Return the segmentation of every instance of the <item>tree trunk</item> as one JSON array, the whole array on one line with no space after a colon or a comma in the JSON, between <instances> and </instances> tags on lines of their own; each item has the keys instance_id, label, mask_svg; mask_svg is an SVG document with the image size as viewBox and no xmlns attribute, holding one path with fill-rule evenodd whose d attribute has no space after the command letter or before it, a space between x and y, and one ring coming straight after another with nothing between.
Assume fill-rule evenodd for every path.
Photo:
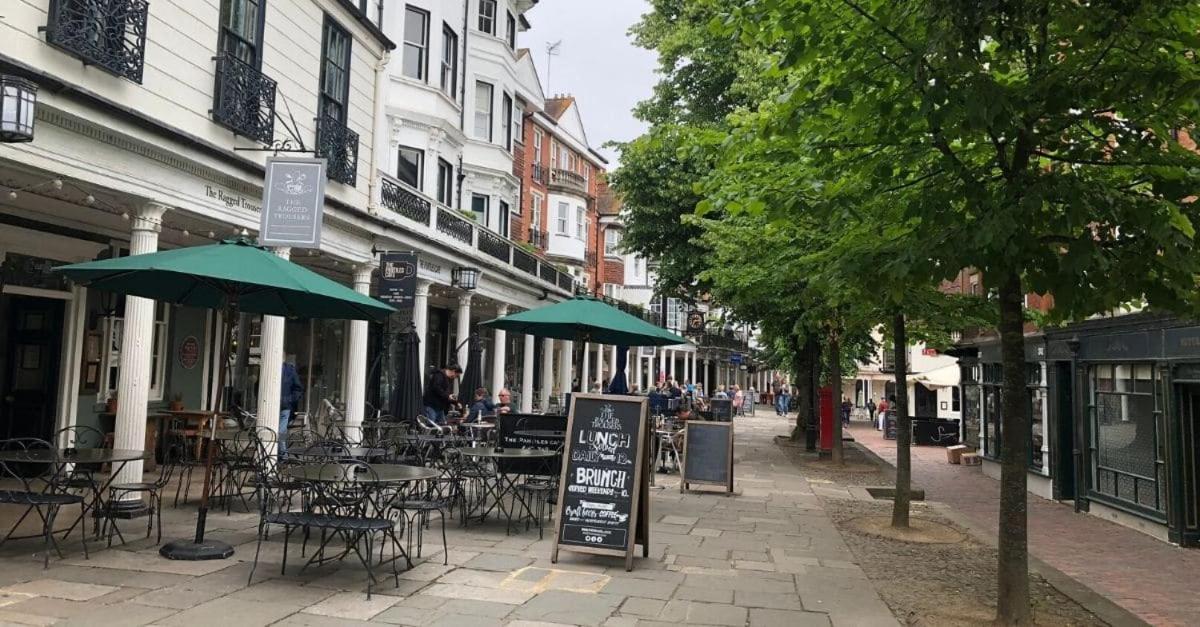
<instances>
[{"instance_id":1,"label":"tree trunk","mask_svg":"<svg viewBox=\"0 0 1200 627\"><path fill-rule=\"evenodd\" d=\"M835 328L830 335L829 348L831 399L833 413L832 440L832 451L831 455L833 463L840 465L844 464L844 455L842 437L842 424L840 416L841 392L841 360L839 330Z\"/></svg>"},{"instance_id":2,"label":"tree trunk","mask_svg":"<svg viewBox=\"0 0 1200 627\"><path fill-rule=\"evenodd\" d=\"M911 492L911 420L908 409L907 380L907 349L905 315L898 312L894 317L893 322L895 369L897 432L897 472L892 517L892 528L909 528Z\"/></svg>"},{"instance_id":3,"label":"tree trunk","mask_svg":"<svg viewBox=\"0 0 1200 627\"><path fill-rule=\"evenodd\" d=\"M812 370L814 366L811 343L806 337L802 343L800 336L794 336L793 341L793 348L797 354L795 374L791 380L795 382L793 392L797 397L798 411L792 436L793 441L799 441L804 438L806 426L812 419L811 402Z\"/></svg>"},{"instance_id":4,"label":"tree trunk","mask_svg":"<svg viewBox=\"0 0 1200 627\"><path fill-rule=\"evenodd\" d=\"M1003 373L1001 434L1001 468L998 547L998 608L997 623L1005 625L1032 625L1028 573L1027 536L1027 468L1030 430L1027 399L1023 329L1022 286L1020 275L1011 271L1000 277L999 290L1001 356Z\"/></svg>"},{"instance_id":5,"label":"tree trunk","mask_svg":"<svg viewBox=\"0 0 1200 627\"><path fill-rule=\"evenodd\" d=\"M810 371L802 375L806 377L808 389L807 397L808 407L806 434L806 451L813 452L817 450L817 444L819 437L819 397L822 350L821 343L811 334L807 337L806 350L810 357L808 361Z\"/></svg>"}]
</instances>

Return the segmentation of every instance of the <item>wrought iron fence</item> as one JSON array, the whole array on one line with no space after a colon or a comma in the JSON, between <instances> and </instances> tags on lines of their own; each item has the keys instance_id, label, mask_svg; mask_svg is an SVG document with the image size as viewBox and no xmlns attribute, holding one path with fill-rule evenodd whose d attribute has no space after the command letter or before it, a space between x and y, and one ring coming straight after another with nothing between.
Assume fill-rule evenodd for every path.
<instances>
[{"instance_id":1,"label":"wrought iron fence","mask_svg":"<svg viewBox=\"0 0 1200 627\"><path fill-rule=\"evenodd\" d=\"M470 244L472 240L472 222L464 218L459 217L449 210L439 210L436 222L436 229L441 232L465 243Z\"/></svg>"},{"instance_id":2,"label":"wrought iron fence","mask_svg":"<svg viewBox=\"0 0 1200 627\"><path fill-rule=\"evenodd\" d=\"M553 284L557 284L557 279L558 271L550 264L546 262L542 262L540 265L540 278Z\"/></svg>"},{"instance_id":3,"label":"wrought iron fence","mask_svg":"<svg viewBox=\"0 0 1200 627\"><path fill-rule=\"evenodd\" d=\"M385 175L382 179L381 194L381 201L384 206L409 219L425 225L429 224L431 209L432 205L430 201L419 194L410 190L401 183Z\"/></svg>"},{"instance_id":4,"label":"wrought iron fence","mask_svg":"<svg viewBox=\"0 0 1200 627\"><path fill-rule=\"evenodd\" d=\"M317 147L317 155L327 159L327 176L331 179L352 186L356 185L359 136L339 120L329 116L318 118Z\"/></svg>"},{"instance_id":5,"label":"wrought iron fence","mask_svg":"<svg viewBox=\"0 0 1200 627\"><path fill-rule=\"evenodd\" d=\"M573 291L575 286L574 279L569 275L562 272L558 272L557 281L558 286L564 290Z\"/></svg>"},{"instance_id":6,"label":"wrought iron fence","mask_svg":"<svg viewBox=\"0 0 1200 627\"><path fill-rule=\"evenodd\" d=\"M46 28L46 38L48 43L92 65L140 84L143 77L147 22L149 7L147 0L51 0Z\"/></svg>"},{"instance_id":7,"label":"wrought iron fence","mask_svg":"<svg viewBox=\"0 0 1200 627\"><path fill-rule=\"evenodd\" d=\"M240 135L270 145L274 136L276 82L250 65L228 54L217 57L214 103L212 114L214 121Z\"/></svg>"},{"instance_id":8,"label":"wrought iron fence","mask_svg":"<svg viewBox=\"0 0 1200 627\"><path fill-rule=\"evenodd\" d=\"M486 229L481 228L478 232L478 237L477 248L486 254L506 263L509 261L509 256L510 246L506 240Z\"/></svg>"},{"instance_id":9,"label":"wrought iron fence","mask_svg":"<svg viewBox=\"0 0 1200 627\"><path fill-rule=\"evenodd\" d=\"M514 248L512 262L515 267L535 277L538 277L538 261L535 256L518 248Z\"/></svg>"}]
</instances>

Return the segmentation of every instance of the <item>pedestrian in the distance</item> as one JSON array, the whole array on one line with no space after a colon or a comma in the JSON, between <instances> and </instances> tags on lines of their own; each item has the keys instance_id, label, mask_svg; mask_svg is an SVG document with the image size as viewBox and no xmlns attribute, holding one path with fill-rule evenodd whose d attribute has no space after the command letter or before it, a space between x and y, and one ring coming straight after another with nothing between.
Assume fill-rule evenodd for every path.
<instances>
[{"instance_id":1,"label":"pedestrian in the distance","mask_svg":"<svg viewBox=\"0 0 1200 627\"><path fill-rule=\"evenodd\" d=\"M282 365L279 427L277 435L278 453L282 458L286 451L286 434L294 408L299 402L304 390L294 363L296 355L288 355Z\"/></svg>"},{"instance_id":2,"label":"pedestrian in the distance","mask_svg":"<svg viewBox=\"0 0 1200 627\"><path fill-rule=\"evenodd\" d=\"M852 412L852 405L847 397L843 397L840 409L841 420L844 425L849 425Z\"/></svg>"},{"instance_id":3,"label":"pedestrian in the distance","mask_svg":"<svg viewBox=\"0 0 1200 627\"><path fill-rule=\"evenodd\" d=\"M457 400L453 394L453 380L462 375L462 368L455 364L449 364L430 373L423 393L424 415L435 424L442 425L446 424L446 414L453 406L457 404Z\"/></svg>"},{"instance_id":4,"label":"pedestrian in the distance","mask_svg":"<svg viewBox=\"0 0 1200 627\"><path fill-rule=\"evenodd\" d=\"M868 399L866 406L869 414L869 418L873 425L875 423L875 419L876 411L877 407L873 399Z\"/></svg>"}]
</instances>

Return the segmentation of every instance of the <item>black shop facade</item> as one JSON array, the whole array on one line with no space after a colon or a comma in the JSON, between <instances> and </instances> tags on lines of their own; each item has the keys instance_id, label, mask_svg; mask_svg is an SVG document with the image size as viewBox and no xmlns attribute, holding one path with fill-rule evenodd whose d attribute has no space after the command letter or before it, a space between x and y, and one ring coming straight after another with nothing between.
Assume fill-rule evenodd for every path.
<instances>
[{"instance_id":1,"label":"black shop facade","mask_svg":"<svg viewBox=\"0 0 1200 627\"><path fill-rule=\"evenodd\" d=\"M1025 336L1027 395L1031 417L1030 431L1021 436L1029 439L1029 491L1045 498L1073 502L1077 511L1087 512L1140 530L1168 542L1196 548L1200 542L1200 324L1160 315L1140 313L1090 320ZM964 443L977 447L984 460L984 473L999 478L999 456L1009 435L1001 431L1001 391L1003 375L998 340L991 338L960 345L957 350L962 376Z\"/></svg>"}]
</instances>

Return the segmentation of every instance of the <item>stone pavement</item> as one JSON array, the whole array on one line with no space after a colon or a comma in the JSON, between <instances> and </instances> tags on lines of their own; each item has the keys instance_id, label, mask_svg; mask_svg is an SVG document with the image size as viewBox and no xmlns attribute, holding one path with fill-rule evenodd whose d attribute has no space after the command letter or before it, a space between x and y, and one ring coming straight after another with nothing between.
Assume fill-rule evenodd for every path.
<instances>
[{"instance_id":1,"label":"stone pavement","mask_svg":"<svg viewBox=\"0 0 1200 627\"><path fill-rule=\"evenodd\" d=\"M1085 513L1075 513L1072 504L1048 500L1029 494L1029 547L1032 555L1147 622L1156 625L1200 625L1200 597L1196 581L1200 573L1200 550L1176 547L1139 532ZM912 447L913 485L926 490L926 500L946 503L983 533L995 538L998 524L999 482L982 474L980 468L950 465L946 461L944 449L937 447ZM855 421L850 431L858 443L890 463L895 464L896 442L885 439L867 423Z\"/></svg>"},{"instance_id":2,"label":"stone pavement","mask_svg":"<svg viewBox=\"0 0 1200 627\"><path fill-rule=\"evenodd\" d=\"M43 570L37 541L13 542L0 549L0 624L127 625L352 625L367 624L488 626L566 624L622 627L678 624L777 626L893 625L897 624L833 527L807 480L771 441L780 421L761 416L737 419L736 495L679 493L677 475L658 475L659 488L651 490L651 559L636 559L634 571L626 573L621 560L562 551L558 564L550 564L550 532L543 541L532 531L506 537L502 523L477 524L465 530L450 521L448 565L444 566L436 524L425 536L425 559L402 575L399 589L384 577L370 601L365 598L365 572L349 563L298 571L298 552L293 544L287 574L280 576L281 533L265 544L253 585L246 584L254 548L255 514L214 514L209 518L210 536L232 542L238 549L234 559L211 562L173 562L157 557L155 541L134 540L144 521L127 522L123 527L131 544L103 551L94 546L88 561L76 542L67 545L67 560L52 558L49 570ZM164 516L164 538L190 536L194 508L167 509ZM11 520L11 507L0 508L0 523Z\"/></svg>"}]
</instances>

